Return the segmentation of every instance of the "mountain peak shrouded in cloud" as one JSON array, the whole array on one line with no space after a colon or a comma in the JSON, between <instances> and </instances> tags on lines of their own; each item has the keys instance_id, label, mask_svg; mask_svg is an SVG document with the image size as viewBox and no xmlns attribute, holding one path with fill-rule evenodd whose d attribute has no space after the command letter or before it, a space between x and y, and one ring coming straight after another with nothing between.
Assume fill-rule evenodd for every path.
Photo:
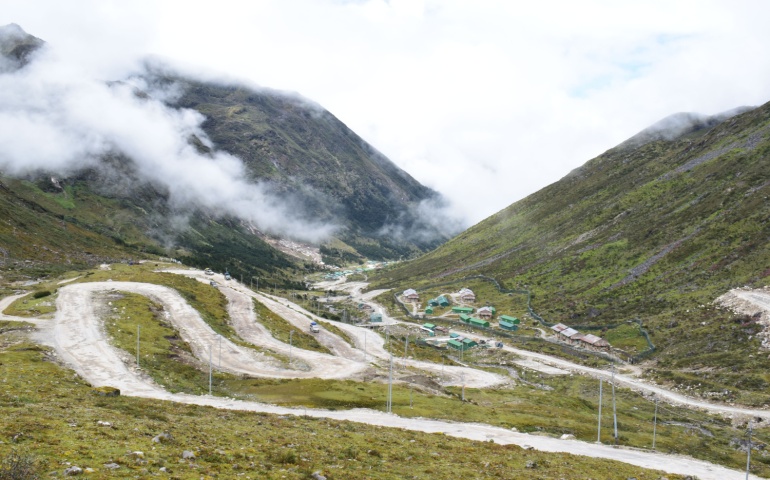
<instances>
[{"instance_id":1,"label":"mountain peak shrouded in cloud","mask_svg":"<svg viewBox=\"0 0 770 480\"><path fill-rule=\"evenodd\" d=\"M11 175L35 175L45 171L58 177L76 176L85 170L107 171L122 162L124 168L92 177L122 183L116 191L142 190L142 183L152 183L175 215L198 210L208 215L237 217L266 233L320 244L335 235L350 244L368 245L386 226L404 233L397 239L382 237L393 246L380 251L385 255L396 255L402 246L409 252L430 247L447 238L445 232L420 219L420 203L438 195L414 180L317 104L293 95L230 83L217 83L175 73L173 67L146 66L120 79L91 78L51 45L31 58L30 53L44 43L14 24L0 29L4 67L0 79L0 172ZM110 191L110 185L101 185L100 191Z\"/></svg>"},{"instance_id":2,"label":"mountain peak shrouded in cloud","mask_svg":"<svg viewBox=\"0 0 770 480\"><path fill-rule=\"evenodd\" d=\"M681 136L706 128L711 128L734 116L754 109L755 107L742 106L734 108L724 112L712 116L689 112L682 112L670 115L653 124L619 145L619 148L635 148L650 142L660 140L673 140Z\"/></svg>"},{"instance_id":3,"label":"mountain peak shrouded in cloud","mask_svg":"<svg viewBox=\"0 0 770 480\"><path fill-rule=\"evenodd\" d=\"M43 41L33 36L28 34L16 23L0 26L0 73L16 70L28 63L31 54L43 45Z\"/></svg>"}]
</instances>

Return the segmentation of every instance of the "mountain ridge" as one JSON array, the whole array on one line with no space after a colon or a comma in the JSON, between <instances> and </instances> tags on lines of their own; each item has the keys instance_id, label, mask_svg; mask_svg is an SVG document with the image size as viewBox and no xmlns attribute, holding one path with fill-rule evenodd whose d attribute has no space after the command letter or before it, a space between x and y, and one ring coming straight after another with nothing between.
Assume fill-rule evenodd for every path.
<instances>
[{"instance_id":1,"label":"mountain ridge","mask_svg":"<svg viewBox=\"0 0 770 480\"><path fill-rule=\"evenodd\" d=\"M631 149L627 144L606 151L556 182L498 212L421 257L381 273L371 288L418 288L439 279L445 282L481 274L495 277L505 288L530 290L535 311L550 322L571 325L601 325L633 320L642 320L658 350L650 364L656 374L687 383L709 385L714 391L747 388L757 392L770 384L770 378L764 373L770 366L756 335L761 325L712 306L717 297L737 286L763 287L769 283L770 268L770 184L766 171L770 153L770 102L706 128L684 132L670 140L658 139ZM680 370L712 369L712 373L689 377Z\"/></svg>"},{"instance_id":2,"label":"mountain ridge","mask_svg":"<svg viewBox=\"0 0 770 480\"><path fill-rule=\"evenodd\" d=\"M292 236L292 230L273 232L272 227L291 224L294 232L335 231L321 247L324 262L333 263L413 256L434 247L448 237L448 232L422 225L423 204L441 204L440 196L411 177L319 105L293 94L230 83L207 82L148 65L132 78L78 85L79 89L110 95L131 115L144 110L148 119L157 119L159 110L170 121L166 129L187 137L167 144L179 143L177 149L157 150L180 156L177 162L183 170L188 159L205 164L221 177L215 181L203 176L192 190L174 178L190 178L189 171L168 172L171 164L159 156L157 168L132 155L154 156L157 151L135 149L128 139L112 140L113 131L95 132L72 130L77 137L93 135L100 150L75 155L100 157L96 161L75 159L62 167L58 159L48 167L26 168L22 160L0 156L0 162L22 162L0 176L18 199L23 196L30 211L6 218L26 218L18 221L25 226L37 200L46 204L38 209L54 216L52 222L73 221L109 239L105 243L184 258L198 266L223 269L235 265L256 272L262 268L247 263L265 261L263 268L308 268L307 259L293 259L264 243L264 234ZM0 74L11 76L37 58L32 54L46 44L14 24L0 28L3 65ZM158 129L135 142L152 142L167 131ZM10 253L11 258L35 257L36 252L21 249ZM108 203L115 211L93 215ZM29 123L39 120L32 105ZM56 106L68 104L52 97ZM124 112L112 111L107 114L117 117ZM67 135L66 122L60 133ZM184 201L175 198L181 191ZM273 223L259 224L264 218ZM34 73L45 71L45 64Z\"/></svg>"}]
</instances>

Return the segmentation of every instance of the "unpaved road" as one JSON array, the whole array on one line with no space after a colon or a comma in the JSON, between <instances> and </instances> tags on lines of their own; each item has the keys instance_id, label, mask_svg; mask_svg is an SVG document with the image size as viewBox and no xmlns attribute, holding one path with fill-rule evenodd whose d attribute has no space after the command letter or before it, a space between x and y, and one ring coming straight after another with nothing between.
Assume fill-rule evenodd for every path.
<instances>
[{"instance_id":1,"label":"unpaved road","mask_svg":"<svg viewBox=\"0 0 770 480\"><path fill-rule=\"evenodd\" d=\"M105 282L68 285L60 289L56 316L53 320L34 322L44 328L47 324L53 328L52 335L40 335L44 339L48 339L59 355L91 384L116 386L125 395L170 400L184 403L213 406L219 408L321 417L429 432L441 432L453 436L485 441L491 439L498 443L530 446L545 451L564 452L617 460L647 468L660 469L672 473L695 475L703 480L711 479L742 478L744 473L689 458L624 448L618 448L579 441L524 434L486 425L456 423L443 421L404 418L371 410L328 411L283 408L254 402L245 402L222 398L173 394L165 391L140 374L121 352L110 346L92 301L94 293L108 291L132 291L146 296L164 305L171 321L199 358L207 358L210 348L218 339L197 313L174 291L161 286L126 282ZM269 375L285 365L274 365L274 360L223 340L222 369L256 375ZM570 368L587 368L532 353L538 361L557 363ZM4 299L0 306L9 304L10 300ZM382 350L377 355L388 354ZM756 411L746 410L756 415Z\"/></svg>"},{"instance_id":2,"label":"unpaved road","mask_svg":"<svg viewBox=\"0 0 770 480\"><path fill-rule=\"evenodd\" d=\"M770 420L770 410L754 409L712 403L684 395L628 375L616 373L614 377L616 385L624 386L643 393L653 395L671 404L700 409L714 413L732 416L739 415L749 417L760 417L766 421ZM607 381L612 380L612 372L585 366L555 357L550 356L508 346L503 346L505 350L516 354L527 362L521 365L547 374L549 368L555 368L557 374L566 371L583 374ZM747 302L755 309L763 310L766 316L770 316L770 291L757 290L751 291L737 289L729 292ZM374 297L385 290L378 290L361 295L360 291L368 285L363 282L352 282L348 284L334 283L336 289L349 291L354 298L362 298L366 295L371 304Z\"/></svg>"},{"instance_id":3,"label":"unpaved road","mask_svg":"<svg viewBox=\"0 0 770 480\"><path fill-rule=\"evenodd\" d=\"M391 354L384 347L384 339L377 333L364 328L338 322L332 322L316 315L286 299L255 292L233 280L219 287L229 299L236 292L241 295L255 298L274 312L300 329L306 329L311 320L324 324L332 324L337 328L344 331L356 347L351 347L347 342L330 332L322 330L317 338L334 353L347 359L362 362L380 361L382 366L386 366ZM468 367L439 365L429 362L410 359L393 359L398 365L430 373L437 382L445 386L465 386L469 388L486 388L506 383L508 379L496 374ZM204 274L196 270L168 270L168 272L190 276L200 279ZM391 320L386 326L397 322Z\"/></svg>"}]
</instances>

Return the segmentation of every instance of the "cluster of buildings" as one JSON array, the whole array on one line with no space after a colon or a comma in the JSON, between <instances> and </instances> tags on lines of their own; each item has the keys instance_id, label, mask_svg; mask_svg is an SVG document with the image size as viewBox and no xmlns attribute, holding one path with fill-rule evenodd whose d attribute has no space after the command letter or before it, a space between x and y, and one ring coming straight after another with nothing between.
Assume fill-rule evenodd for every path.
<instances>
[{"instance_id":1,"label":"cluster of buildings","mask_svg":"<svg viewBox=\"0 0 770 480\"><path fill-rule=\"evenodd\" d=\"M550 328L556 333L557 338L571 345L586 348L590 350L608 352L612 346L604 339L592 334L584 334L574 329L563 324L559 323Z\"/></svg>"},{"instance_id":2,"label":"cluster of buildings","mask_svg":"<svg viewBox=\"0 0 770 480\"><path fill-rule=\"evenodd\" d=\"M461 305L455 305L451 307L451 312L458 315L460 320L470 326L489 328L490 322L497 313L494 306L484 306L477 309L466 304L476 302L476 295L470 288L462 288L456 293L450 296L459 301ZM433 315L436 307L446 308L450 306L451 302L449 298L445 295L440 295L429 300L424 311L425 315ZM520 321L518 318L506 315L500 315L498 319L498 327L504 330L513 331L519 330ZM401 299L404 303L419 303L419 295L415 289L407 289L402 292ZM433 324L424 324L422 330L429 330L433 333Z\"/></svg>"},{"instance_id":3,"label":"cluster of buildings","mask_svg":"<svg viewBox=\"0 0 770 480\"><path fill-rule=\"evenodd\" d=\"M457 314L462 322L474 327L490 328L490 322L497 313L494 306L486 306L475 309L466 304L476 302L476 296L470 288L462 288L458 293L450 295L464 305L452 305L452 313ZM590 333L582 333L563 324L559 323L551 327L558 339L570 345L580 347L599 352L605 352L610 350L611 346L607 340ZM520 322L518 318L506 315L500 315L497 319L497 327L503 330L514 331L518 330ZM434 314L434 307L447 307L451 304L449 300L444 294L430 300L424 312L428 315ZM403 291L402 298L405 303L416 303L420 302L420 296L415 289L411 288ZM447 346L464 350L471 347L472 340L451 338ZM435 328L434 324L424 324L423 329L432 332ZM475 312L475 317L471 315Z\"/></svg>"}]
</instances>

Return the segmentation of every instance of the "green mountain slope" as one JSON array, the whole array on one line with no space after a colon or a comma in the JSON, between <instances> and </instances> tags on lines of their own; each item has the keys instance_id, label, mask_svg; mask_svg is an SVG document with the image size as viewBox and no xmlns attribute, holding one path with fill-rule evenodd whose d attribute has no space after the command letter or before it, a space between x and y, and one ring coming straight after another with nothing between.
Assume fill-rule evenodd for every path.
<instances>
[{"instance_id":1,"label":"green mountain slope","mask_svg":"<svg viewBox=\"0 0 770 480\"><path fill-rule=\"evenodd\" d=\"M659 350L657 354L659 372L716 368L714 390L721 384L760 390L770 384L766 371L770 363L760 352L759 327L749 319L733 319L730 314L708 307L720 295L737 286L766 286L770 272L770 174L770 103L721 122L693 123L671 139L644 134L595 158L557 182L495 214L425 256L387 272L376 286L417 286L479 274L491 275L510 288L527 288L533 293L533 309L549 321L572 325L607 324L633 319L643 320ZM697 376L705 385L710 375ZM735 373L746 368L746 375Z\"/></svg>"},{"instance_id":2,"label":"green mountain slope","mask_svg":"<svg viewBox=\"0 0 770 480\"><path fill-rule=\"evenodd\" d=\"M222 206L211 200L195 204L194 193L173 199L173 170L159 167L166 178L153 178L153 169L132 155L145 153L98 133L93 136L109 146L95 163L90 159L73 159L63 167L27 168L20 159L0 151L0 180L3 185L0 217L6 219L7 231L0 230L3 260L17 269L31 262L43 269L60 269L58 262L91 263L97 258L127 258L144 251L175 257L193 265L221 270L229 268L247 276L271 273L281 284L313 268L308 258L294 258L280 252L264 240L270 228L261 228L244 210L267 211L279 205L272 217L297 212L297 217L285 221L293 225L307 219L307 231L319 225L335 225L334 235L319 247L327 262L354 261L366 257L378 259L413 255L433 248L449 236L423 224L418 212L423 202L440 202L438 195L409 176L321 107L295 96L273 91L199 81L150 68L138 77L149 89L133 91L137 101L130 108L166 109L167 116L184 115L183 109L194 109L206 117L202 125L205 134L174 131L202 157L214 159L220 154L236 156L245 166L245 178L238 177L240 192L252 187L265 195L255 195L256 202L238 198L240 212L228 205ZM0 28L0 75L13 76L36 59L34 52L45 44L13 24ZM65 224L78 227L89 240L77 238L73 231L64 240L44 232ZM159 87L171 87L181 95L165 96L165 108L150 100ZM40 237L31 249L28 241L17 241L19 234ZM109 89L126 88L126 82L111 82ZM10 116L18 106L0 105ZM117 118L125 112L103 112ZM59 257L48 255L49 249L62 253ZM54 95L52 103L67 103ZM58 158L52 158L51 165L63 163ZM90 133L78 131L79 137L88 137ZM122 132L108 132L119 138ZM160 138L147 138L148 144ZM228 188L220 182L216 188Z\"/></svg>"},{"instance_id":3,"label":"green mountain slope","mask_svg":"<svg viewBox=\"0 0 770 480\"><path fill-rule=\"evenodd\" d=\"M419 202L438 199L437 193L422 185L363 140L329 112L301 97L267 89L254 90L241 86L206 83L178 77L163 77L160 81L174 83L184 93L171 105L178 107L196 109L207 117L203 127L217 149L229 152L245 162L251 180L265 182L279 195L288 195L315 218L342 225L337 237L366 255L392 258L433 248L446 239L446 235L422 224L416 209ZM397 239L382 232L394 226L405 233ZM371 239L376 239L379 248L371 249Z\"/></svg>"},{"instance_id":4,"label":"green mountain slope","mask_svg":"<svg viewBox=\"0 0 770 480\"><path fill-rule=\"evenodd\" d=\"M84 171L79 175L63 180L41 175L21 179L0 176L0 215L4 220L0 225L0 264L9 278L29 277L82 268L103 262L126 261L152 254L177 258L188 264L223 271L228 268L235 274L245 276L270 274L280 285L292 284L292 278L311 266L279 252L253 234L237 219L193 213L183 217L173 215L163 203L163 194L145 185L145 191L130 190L124 192L112 191L109 195L94 193L100 189L99 176L95 171ZM180 221L184 225L175 225L173 221Z\"/></svg>"}]
</instances>

